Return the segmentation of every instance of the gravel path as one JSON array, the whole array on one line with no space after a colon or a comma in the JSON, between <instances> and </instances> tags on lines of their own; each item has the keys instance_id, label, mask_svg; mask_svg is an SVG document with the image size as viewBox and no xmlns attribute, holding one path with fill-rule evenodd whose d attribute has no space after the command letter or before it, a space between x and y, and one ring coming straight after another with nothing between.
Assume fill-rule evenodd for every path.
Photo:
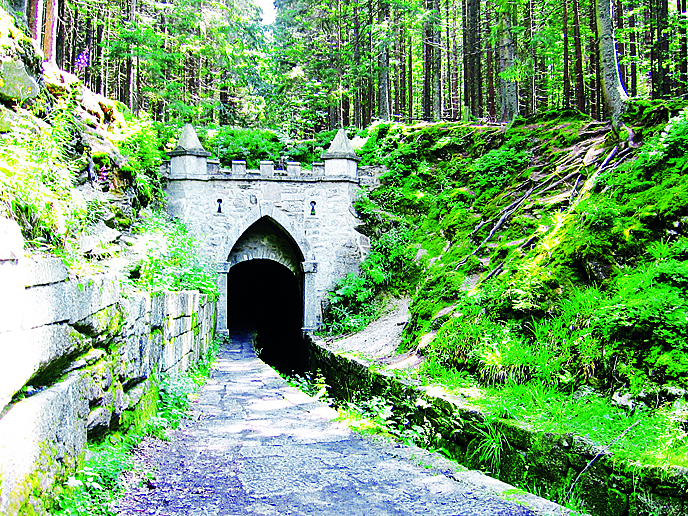
<instances>
[{"instance_id":1,"label":"gravel path","mask_svg":"<svg viewBox=\"0 0 688 516\"><path fill-rule=\"evenodd\" d=\"M518 496L509 486L477 472L461 471L460 467L436 454L417 448L359 436L340 423L332 422L337 413L326 405L311 398L290 386L254 354L247 335L234 334L232 344L223 348L210 381L203 388L190 420L174 433L170 442L146 440L138 450L139 463L152 470L155 478L135 483L118 506L122 515L357 515L432 515L521 516L567 513L556 505L531 495Z\"/></svg>"}]
</instances>

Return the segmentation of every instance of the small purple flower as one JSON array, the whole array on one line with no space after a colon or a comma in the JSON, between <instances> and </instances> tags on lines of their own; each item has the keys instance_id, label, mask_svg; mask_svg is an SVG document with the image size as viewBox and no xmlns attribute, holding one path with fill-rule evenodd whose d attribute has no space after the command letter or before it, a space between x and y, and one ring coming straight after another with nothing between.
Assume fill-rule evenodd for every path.
<instances>
[{"instance_id":1,"label":"small purple flower","mask_svg":"<svg viewBox=\"0 0 688 516\"><path fill-rule=\"evenodd\" d=\"M89 50L87 46L77 57L76 59L75 66L78 68L83 69L89 66L90 59L89 58Z\"/></svg>"},{"instance_id":2,"label":"small purple flower","mask_svg":"<svg viewBox=\"0 0 688 516\"><path fill-rule=\"evenodd\" d=\"M102 166L99 171L99 180L102 182L106 181L108 178L108 171L106 167L104 166Z\"/></svg>"}]
</instances>

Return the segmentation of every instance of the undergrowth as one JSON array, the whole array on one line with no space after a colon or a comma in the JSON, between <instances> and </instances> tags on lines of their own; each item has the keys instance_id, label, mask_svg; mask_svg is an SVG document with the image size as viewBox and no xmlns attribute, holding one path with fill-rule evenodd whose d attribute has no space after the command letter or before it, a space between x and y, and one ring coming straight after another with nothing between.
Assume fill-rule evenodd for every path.
<instances>
[{"instance_id":1,"label":"undergrowth","mask_svg":"<svg viewBox=\"0 0 688 516\"><path fill-rule=\"evenodd\" d=\"M73 189L79 165L76 156L69 150L69 146L80 125L74 113L75 105L71 101L63 100L56 103L50 115L51 125L40 126L29 116L16 118L12 131L0 135L0 215L18 222L29 245L61 250L69 237L79 233L87 215L85 201Z\"/></svg>"},{"instance_id":2,"label":"undergrowth","mask_svg":"<svg viewBox=\"0 0 688 516\"><path fill-rule=\"evenodd\" d=\"M416 403L422 403L422 400L412 401L407 399L407 403L394 405L383 396L364 396L359 393L354 393L351 401L329 396L330 387L321 372L314 373L307 372L303 375L294 374L290 375L281 374L288 382L292 386L311 396L336 408L339 415L337 420L343 422L354 431L367 435L380 435L408 445L416 445L440 452L451 458L450 452L440 446L440 439L427 420L417 418L418 407Z\"/></svg>"},{"instance_id":3,"label":"undergrowth","mask_svg":"<svg viewBox=\"0 0 688 516\"><path fill-rule=\"evenodd\" d=\"M152 292L186 290L196 290L209 295L211 300L217 299L218 295L216 273L212 264L201 256L198 242L183 223L177 220L170 220L168 216L160 211L155 211L148 217L141 220L133 229L134 233L145 236L146 248L146 255L130 267L129 276L135 287Z\"/></svg>"},{"instance_id":4,"label":"undergrowth","mask_svg":"<svg viewBox=\"0 0 688 516\"><path fill-rule=\"evenodd\" d=\"M373 247L393 233L405 234L403 257L409 265L399 277L409 279L399 291L410 293L413 298L400 352L415 352L425 359L416 377L425 383L439 383L467 393L487 411L521 419L542 429L577 433L605 445L630 425L639 422L614 448L618 456L656 465L688 463L685 404L688 399L688 362L685 345L688 335L686 224L688 217L688 111L678 103L661 101L634 106L625 123L647 137L640 149L620 147L622 157L596 175L600 164L618 141L588 139L590 118L569 110L518 121L508 128L478 127L447 123L411 126L395 123L373 125L361 153L363 164L386 165L379 188L365 193L355 205ZM382 261L381 274L373 275L369 263L333 288L327 328L332 334L358 330L376 316L375 301L396 288L376 279L389 277L389 266ZM498 449L494 436L485 435L485 451ZM588 150L599 157L588 164L582 159Z\"/></svg>"}]
</instances>

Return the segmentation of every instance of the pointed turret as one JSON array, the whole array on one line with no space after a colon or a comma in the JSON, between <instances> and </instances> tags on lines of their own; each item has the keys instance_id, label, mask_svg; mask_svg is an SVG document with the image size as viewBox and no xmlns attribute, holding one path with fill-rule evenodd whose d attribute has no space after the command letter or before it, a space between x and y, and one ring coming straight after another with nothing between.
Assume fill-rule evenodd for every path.
<instances>
[{"instance_id":1,"label":"pointed turret","mask_svg":"<svg viewBox=\"0 0 688 516\"><path fill-rule=\"evenodd\" d=\"M192 124L188 123L183 127L177 146L172 152L168 153L170 156L181 155L210 156L211 154L204 149Z\"/></svg>"},{"instance_id":2,"label":"pointed turret","mask_svg":"<svg viewBox=\"0 0 688 516\"><path fill-rule=\"evenodd\" d=\"M347 136L346 131L340 127L327 152L322 155L322 159L351 159L357 162L361 160L356 154Z\"/></svg>"},{"instance_id":3,"label":"pointed turret","mask_svg":"<svg viewBox=\"0 0 688 516\"><path fill-rule=\"evenodd\" d=\"M327 152L322 155L322 158L325 162L325 176L338 176L357 177L357 164L360 160L353 149L344 129L340 127Z\"/></svg>"},{"instance_id":4,"label":"pointed turret","mask_svg":"<svg viewBox=\"0 0 688 516\"><path fill-rule=\"evenodd\" d=\"M208 173L207 158L212 154L204 149L192 124L187 123L183 128L176 148L167 154L170 156L169 179L204 179L208 177Z\"/></svg>"}]
</instances>

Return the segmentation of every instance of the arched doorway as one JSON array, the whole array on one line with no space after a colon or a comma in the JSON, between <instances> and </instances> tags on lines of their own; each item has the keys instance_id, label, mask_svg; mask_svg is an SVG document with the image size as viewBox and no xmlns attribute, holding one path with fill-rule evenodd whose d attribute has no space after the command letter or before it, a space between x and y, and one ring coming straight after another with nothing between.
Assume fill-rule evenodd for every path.
<instances>
[{"instance_id":1,"label":"arched doorway","mask_svg":"<svg viewBox=\"0 0 688 516\"><path fill-rule=\"evenodd\" d=\"M235 243L227 261L232 264L227 275L227 326L230 331L255 332L257 337L256 347L262 359L279 370L287 372L293 371L302 372L308 368L302 336L304 309L304 276L301 265L303 256L298 246L284 229L272 219L264 216L248 228Z\"/></svg>"}]
</instances>

